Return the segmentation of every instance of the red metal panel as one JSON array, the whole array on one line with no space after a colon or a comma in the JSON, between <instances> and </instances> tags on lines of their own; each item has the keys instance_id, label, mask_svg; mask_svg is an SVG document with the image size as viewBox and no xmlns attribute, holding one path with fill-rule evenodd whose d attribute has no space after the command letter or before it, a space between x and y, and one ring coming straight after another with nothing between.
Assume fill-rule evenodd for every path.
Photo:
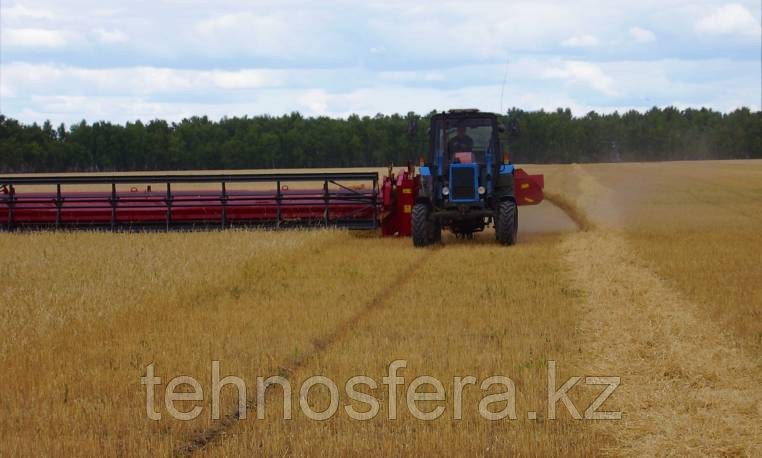
<instances>
[{"instance_id":1,"label":"red metal panel","mask_svg":"<svg viewBox=\"0 0 762 458\"><path fill-rule=\"evenodd\" d=\"M544 175L529 175L522 169L518 168L514 170L514 177L515 193L517 205L535 205L543 201Z\"/></svg>"},{"instance_id":2,"label":"red metal panel","mask_svg":"<svg viewBox=\"0 0 762 458\"><path fill-rule=\"evenodd\" d=\"M382 210L380 216L381 220L382 234L384 236L394 236L397 232L397 217L394 206L396 197L394 191L394 183L392 177L385 177L382 187Z\"/></svg>"},{"instance_id":3,"label":"red metal panel","mask_svg":"<svg viewBox=\"0 0 762 458\"><path fill-rule=\"evenodd\" d=\"M392 176L385 179L382 189L382 195L383 195L381 220L382 232L383 236L410 236L412 232L411 224L412 210L419 192L420 182L420 175L414 175L414 171L409 166L409 170L399 174L396 178Z\"/></svg>"},{"instance_id":4,"label":"red metal panel","mask_svg":"<svg viewBox=\"0 0 762 458\"><path fill-rule=\"evenodd\" d=\"M412 233L411 222L413 205L418 194L419 184L418 186L419 179L417 176L413 178L406 173L402 173L398 179L397 189L397 203L396 207L397 233L401 236L410 236Z\"/></svg>"}]
</instances>

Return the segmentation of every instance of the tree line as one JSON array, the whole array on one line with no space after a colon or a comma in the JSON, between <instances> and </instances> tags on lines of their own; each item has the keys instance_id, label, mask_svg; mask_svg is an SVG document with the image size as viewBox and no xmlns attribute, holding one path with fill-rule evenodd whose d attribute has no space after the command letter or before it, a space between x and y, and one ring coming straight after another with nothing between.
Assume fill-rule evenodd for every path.
<instances>
[{"instance_id":1,"label":"tree line","mask_svg":"<svg viewBox=\"0 0 762 458\"><path fill-rule=\"evenodd\" d=\"M49 121L27 125L0 114L0 172L124 171L218 169L339 167L402 165L426 155L428 118L411 112L406 115L349 116L345 119L322 117L305 117L297 112L281 116L227 117L215 122L205 117L193 117L174 123L161 120L128 122L124 125L105 122L53 126ZM569 109L546 112L512 109L501 117L501 122L517 124L520 135L503 138L512 160L517 163L548 163L762 158L762 112L741 108L729 113L722 113L705 108L680 110L655 108L643 113L633 110L625 113L599 114L591 112L581 117L574 117Z\"/></svg>"}]
</instances>

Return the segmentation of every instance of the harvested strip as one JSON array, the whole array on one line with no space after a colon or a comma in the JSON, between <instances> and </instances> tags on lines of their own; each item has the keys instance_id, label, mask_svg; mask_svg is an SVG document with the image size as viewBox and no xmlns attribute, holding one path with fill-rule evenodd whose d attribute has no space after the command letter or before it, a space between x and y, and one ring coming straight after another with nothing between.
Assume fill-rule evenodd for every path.
<instances>
[{"instance_id":1,"label":"harvested strip","mask_svg":"<svg viewBox=\"0 0 762 458\"><path fill-rule=\"evenodd\" d=\"M616 445L610 452L627 455L698 454L759 456L762 452L762 392L759 388L762 368L733 345L731 339L714 323L699 319L697 306L687 301L669 287L634 255L624 236L616 230L595 230L568 235L561 247L574 285L586 293L582 331L588 336L586 350L589 371L594 374L621 376L622 382L617 399L623 411L623 420L619 422L603 422L597 425L608 433ZM606 195L606 191L587 175L582 177L584 188L597 196Z\"/></svg>"}]
</instances>

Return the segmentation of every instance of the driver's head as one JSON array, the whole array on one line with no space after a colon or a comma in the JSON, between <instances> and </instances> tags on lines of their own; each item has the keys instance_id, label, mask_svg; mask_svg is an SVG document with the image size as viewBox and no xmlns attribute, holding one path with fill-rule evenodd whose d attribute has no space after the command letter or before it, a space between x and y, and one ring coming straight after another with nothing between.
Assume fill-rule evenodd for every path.
<instances>
[{"instance_id":1,"label":"driver's head","mask_svg":"<svg viewBox=\"0 0 762 458\"><path fill-rule=\"evenodd\" d=\"M463 125L457 127L457 135L460 137L464 137L466 134L466 130L465 126L461 126Z\"/></svg>"}]
</instances>

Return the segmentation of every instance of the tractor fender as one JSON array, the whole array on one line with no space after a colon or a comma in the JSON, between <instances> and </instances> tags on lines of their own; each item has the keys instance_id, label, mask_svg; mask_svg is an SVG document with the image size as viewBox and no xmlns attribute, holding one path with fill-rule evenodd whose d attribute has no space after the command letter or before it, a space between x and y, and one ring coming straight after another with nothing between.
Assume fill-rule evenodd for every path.
<instances>
[{"instance_id":1,"label":"tractor fender","mask_svg":"<svg viewBox=\"0 0 762 458\"><path fill-rule=\"evenodd\" d=\"M430 175L420 175L420 185L417 193L419 197L423 197L430 198L433 192L433 177Z\"/></svg>"},{"instance_id":2,"label":"tractor fender","mask_svg":"<svg viewBox=\"0 0 762 458\"><path fill-rule=\"evenodd\" d=\"M513 172L508 173L502 173L498 174L495 186L495 197L498 202L513 201L515 204L515 184Z\"/></svg>"},{"instance_id":3,"label":"tractor fender","mask_svg":"<svg viewBox=\"0 0 762 458\"><path fill-rule=\"evenodd\" d=\"M430 197L421 195L420 194L416 197L415 202L415 204L423 204L428 205L429 209L433 209L433 205L431 201Z\"/></svg>"}]
</instances>

